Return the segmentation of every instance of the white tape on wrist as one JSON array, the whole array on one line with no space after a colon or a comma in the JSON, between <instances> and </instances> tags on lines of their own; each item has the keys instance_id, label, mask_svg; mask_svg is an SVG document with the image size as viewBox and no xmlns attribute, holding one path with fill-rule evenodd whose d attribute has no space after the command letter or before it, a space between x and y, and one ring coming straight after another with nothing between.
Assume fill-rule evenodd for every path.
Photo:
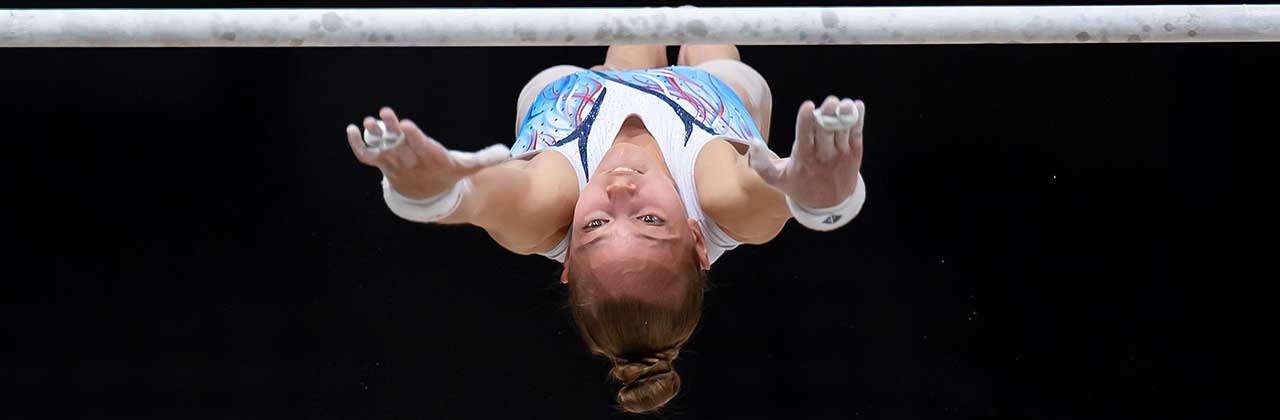
<instances>
[{"instance_id":1,"label":"white tape on wrist","mask_svg":"<svg viewBox=\"0 0 1280 420\"><path fill-rule=\"evenodd\" d=\"M825 115L821 113L821 109L815 109L813 112L815 120L822 128L829 130L847 130L853 127L857 122L860 116L858 109L853 107L851 113L847 114L829 115Z\"/></svg>"},{"instance_id":2,"label":"white tape on wrist","mask_svg":"<svg viewBox=\"0 0 1280 420\"><path fill-rule=\"evenodd\" d=\"M817 209L807 208L794 202L790 196L785 197L787 204L791 211L794 218L802 225L812 230L821 231L830 231L840 228L856 217L866 200L866 189L864 180L859 172L856 186L853 194L842 202L832 207Z\"/></svg>"},{"instance_id":3,"label":"white tape on wrist","mask_svg":"<svg viewBox=\"0 0 1280 420\"><path fill-rule=\"evenodd\" d=\"M464 196L471 191L472 185L469 178L464 178L455 184L450 190L435 196L423 199L415 199L404 196L394 190L390 185L388 179L384 176L382 183L385 201L390 210L399 217L412 221L426 223L438 221L452 214L456 211Z\"/></svg>"}]
</instances>

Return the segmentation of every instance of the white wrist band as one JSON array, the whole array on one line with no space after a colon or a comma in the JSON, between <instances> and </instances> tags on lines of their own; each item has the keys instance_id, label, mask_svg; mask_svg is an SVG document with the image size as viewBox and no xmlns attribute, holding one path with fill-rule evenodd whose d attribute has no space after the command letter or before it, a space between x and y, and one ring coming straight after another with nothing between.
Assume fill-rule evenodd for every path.
<instances>
[{"instance_id":1,"label":"white wrist band","mask_svg":"<svg viewBox=\"0 0 1280 420\"><path fill-rule=\"evenodd\" d=\"M812 230L821 231L829 231L837 229L845 225L859 213L866 199L866 189L864 180L859 172L856 186L853 194L842 202L832 207L817 209L810 209L795 203L789 195L785 198L794 218L802 225Z\"/></svg>"},{"instance_id":2,"label":"white wrist band","mask_svg":"<svg viewBox=\"0 0 1280 420\"><path fill-rule=\"evenodd\" d=\"M395 191L384 176L382 183L385 201L390 210L399 217L412 221L425 223L437 221L449 216L456 211L464 195L471 191L472 185L469 178L464 178L455 184L450 190L435 196L423 199L414 199L406 197Z\"/></svg>"}]
</instances>

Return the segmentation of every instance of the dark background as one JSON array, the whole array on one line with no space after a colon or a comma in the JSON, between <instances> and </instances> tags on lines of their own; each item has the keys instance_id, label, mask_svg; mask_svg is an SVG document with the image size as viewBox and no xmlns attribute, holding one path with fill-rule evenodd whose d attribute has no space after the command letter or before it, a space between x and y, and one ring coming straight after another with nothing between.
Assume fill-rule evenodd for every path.
<instances>
[{"instance_id":1,"label":"dark background","mask_svg":"<svg viewBox=\"0 0 1280 420\"><path fill-rule=\"evenodd\" d=\"M1273 367L1279 350L1276 257L1277 109L1280 44L742 47L742 56L771 82L775 103L772 146L789 154L796 106L832 93L866 100L869 108L864 168L870 199L857 220L833 234L808 231L793 222L767 246L741 246L715 264L702 327L678 361L685 388L663 417L687 419L802 418L1274 418L1280 411ZM8 269L0 288L2 418L615 418L607 362L589 357L573 331L553 261L505 252L476 227L417 225L394 217L382 203L377 170L357 164L344 141L343 127L389 104L452 148L473 149L511 138L516 95L531 75L557 63L591 66L603 60L603 48L0 49ZM59 1L58 7L309 7L435 5L421 3ZM537 6L539 2L449 2L447 6ZM49 2L29 1L7 7L50 7ZM615 0L571 5L639 5Z\"/></svg>"}]
</instances>

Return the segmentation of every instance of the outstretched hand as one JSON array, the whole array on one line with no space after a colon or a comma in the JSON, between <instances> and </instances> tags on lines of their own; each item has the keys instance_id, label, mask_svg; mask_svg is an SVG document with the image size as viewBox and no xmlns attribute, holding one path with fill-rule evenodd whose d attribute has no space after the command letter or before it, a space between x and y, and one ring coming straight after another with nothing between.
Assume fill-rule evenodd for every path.
<instances>
[{"instance_id":1,"label":"outstretched hand","mask_svg":"<svg viewBox=\"0 0 1280 420\"><path fill-rule=\"evenodd\" d=\"M359 162L379 168L387 178L393 189L403 196L416 199L432 197L448 190L461 179L485 168L505 161L510 155L509 149L501 144L496 144L474 153L448 150L441 144L427 135L409 119L399 120L391 108L383 107L379 112L380 121L368 116L362 121L365 131L363 137L360 128L350 123L346 129L348 143Z\"/></svg>"},{"instance_id":2,"label":"outstretched hand","mask_svg":"<svg viewBox=\"0 0 1280 420\"><path fill-rule=\"evenodd\" d=\"M825 208L837 205L852 195L856 187L863 151L863 130L865 118L865 103L846 98L840 101L834 96L828 96L816 114L813 101L805 101L798 110L796 126L796 138L791 156L781 160L770 160L766 144L752 144L748 154L750 165L765 182L782 191L796 203L807 208Z\"/></svg>"}]
</instances>

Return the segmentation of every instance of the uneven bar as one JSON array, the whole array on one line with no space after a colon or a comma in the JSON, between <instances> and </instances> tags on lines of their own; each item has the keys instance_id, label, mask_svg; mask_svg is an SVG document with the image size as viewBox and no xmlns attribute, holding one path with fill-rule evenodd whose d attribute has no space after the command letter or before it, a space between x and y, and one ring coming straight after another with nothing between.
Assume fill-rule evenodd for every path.
<instances>
[{"instance_id":1,"label":"uneven bar","mask_svg":"<svg viewBox=\"0 0 1280 420\"><path fill-rule=\"evenodd\" d=\"M596 46L612 44L693 44L728 43L747 45L856 44L928 44L1185 42L1280 42L1280 5L1163 5L1159 6L1042 6L904 7L526 8L267 9L0 9L0 47L350 47L419 46Z\"/></svg>"}]
</instances>

